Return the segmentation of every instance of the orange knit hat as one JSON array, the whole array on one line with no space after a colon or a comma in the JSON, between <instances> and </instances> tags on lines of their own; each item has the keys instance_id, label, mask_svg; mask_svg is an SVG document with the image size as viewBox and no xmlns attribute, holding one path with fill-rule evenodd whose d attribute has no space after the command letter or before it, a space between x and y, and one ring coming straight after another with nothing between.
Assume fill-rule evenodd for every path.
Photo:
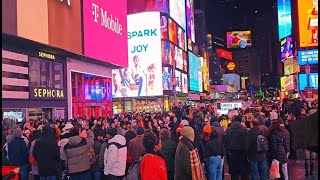
<instances>
[{"instance_id":1,"label":"orange knit hat","mask_svg":"<svg viewBox=\"0 0 320 180\"><path fill-rule=\"evenodd\" d=\"M207 133L211 133L212 129L211 125L206 125L205 127L204 125L203 132Z\"/></svg>"}]
</instances>

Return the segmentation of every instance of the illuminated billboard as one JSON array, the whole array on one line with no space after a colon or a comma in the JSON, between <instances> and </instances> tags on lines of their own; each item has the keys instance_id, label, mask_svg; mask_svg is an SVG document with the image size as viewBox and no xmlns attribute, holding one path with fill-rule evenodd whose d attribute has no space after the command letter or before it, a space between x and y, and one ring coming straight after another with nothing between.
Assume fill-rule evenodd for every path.
<instances>
[{"instance_id":1,"label":"illuminated billboard","mask_svg":"<svg viewBox=\"0 0 320 180\"><path fill-rule=\"evenodd\" d=\"M298 51L298 61L299 65L314 64L318 64L318 49L315 49L311 50L304 50Z\"/></svg>"},{"instance_id":2,"label":"illuminated billboard","mask_svg":"<svg viewBox=\"0 0 320 180\"><path fill-rule=\"evenodd\" d=\"M209 56L207 51L204 52L204 57L202 58L201 56L201 62L202 72L203 86L203 90L208 91L210 90L209 73Z\"/></svg>"},{"instance_id":3,"label":"illuminated billboard","mask_svg":"<svg viewBox=\"0 0 320 180\"><path fill-rule=\"evenodd\" d=\"M295 79L294 75L289 75L291 76L284 76L280 78L280 83L281 91L284 91L289 92L290 90L294 90L295 88Z\"/></svg>"},{"instance_id":4,"label":"illuminated billboard","mask_svg":"<svg viewBox=\"0 0 320 180\"><path fill-rule=\"evenodd\" d=\"M128 15L128 55L129 57L128 68L113 70L113 83L114 97L126 97L155 96L164 94L162 86L157 86L162 83L162 73L161 50L160 12L145 12L143 13ZM140 19L144 19L143 23Z\"/></svg>"},{"instance_id":5,"label":"illuminated billboard","mask_svg":"<svg viewBox=\"0 0 320 180\"><path fill-rule=\"evenodd\" d=\"M171 84L171 77L173 77L172 72L173 72L173 68L169 67L163 67L162 70L162 82L163 90L173 90L173 88Z\"/></svg>"},{"instance_id":6,"label":"illuminated billboard","mask_svg":"<svg viewBox=\"0 0 320 180\"><path fill-rule=\"evenodd\" d=\"M240 76L236 74L232 73L228 74L223 74L222 76L223 80L223 84L226 85L227 85L231 88L232 88L233 91L237 91L240 90Z\"/></svg>"},{"instance_id":7,"label":"illuminated billboard","mask_svg":"<svg viewBox=\"0 0 320 180\"><path fill-rule=\"evenodd\" d=\"M128 48L127 29L127 0L108 1L90 0L84 0L82 5L83 9L83 28L84 50L84 55L102 61L118 65L124 67L128 67L128 54L123 52L126 52Z\"/></svg>"},{"instance_id":8,"label":"illuminated billboard","mask_svg":"<svg viewBox=\"0 0 320 180\"><path fill-rule=\"evenodd\" d=\"M186 30L186 21L185 4L185 0L171 0L169 1L170 7L170 16L184 29L182 30Z\"/></svg>"},{"instance_id":9,"label":"illuminated billboard","mask_svg":"<svg viewBox=\"0 0 320 180\"><path fill-rule=\"evenodd\" d=\"M186 8L187 24L186 22L187 26L187 31L188 39L191 39L194 43L195 41L195 34L194 17L194 4L193 0L186 0Z\"/></svg>"},{"instance_id":10,"label":"illuminated billboard","mask_svg":"<svg viewBox=\"0 0 320 180\"><path fill-rule=\"evenodd\" d=\"M189 65L189 80L190 90L194 91L201 92L203 91L202 84L202 77L201 66L201 62L200 58L199 58L195 55L189 51L188 53Z\"/></svg>"},{"instance_id":11,"label":"illuminated billboard","mask_svg":"<svg viewBox=\"0 0 320 180\"><path fill-rule=\"evenodd\" d=\"M182 93L188 93L188 81L187 74L183 73L181 73L182 88Z\"/></svg>"},{"instance_id":12,"label":"illuminated billboard","mask_svg":"<svg viewBox=\"0 0 320 180\"><path fill-rule=\"evenodd\" d=\"M181 92L182 90L181 74L181 72L177 70L175 70L175 76L176 82L176 86L175 90L178 92Z\"/></svg>"},{"instance_id":13,"label":"illuminated billboard","mask_svg":"<svg viewBox=\"0 0 320 180\"><path fill-rule=\"evenodd\" d=\"M233 31L231 32L227 32L227 48L241 48L250 47L252 46L251 31Z\"/></svg>"},{"instance_id":14,"label":"illuminated billboard","mask_svg":"<svg viewBox=\"0 0 320 180\"><path fill-rule=\"evenodd\" d=\"M291 0L278 0L278 21L279 39L280 40L286 37L291 35L292 31L292 27L291 10Z\"/></svg>"},{"instance_id":15,"label":"illuminated billboard","mask_svg":"<svg viewBox=\"0 0 320 180\"><path fill-rule=\"evenodd\" d=\"M280 42L281 48L281 61L284 61L288 59L289 58L293 57L293 46L292 39L291 37L287 37L285 38Z\"/></svg>"},{"instance_id":16,"label":"illuminated billboard","mask_svg":"<svg viewBox=\"0 0 320 180\"><path fill-rule=\"evenodd\" d=\"M169 12L169 0L160 0L162 1L156 0L146 0L146 11L154 11L163 12L168 14Z\"/></svg>"},{"instance_id":17,"label":"illuminated billboard","mask_svg":"<svg viewBox=\"0 0 320 180\"><path fill-rule=\"evenodd\" d=\"M297 59L293 58L291 58L285 61L284 62L284 75L289 75L300 72L300 66L298 64Z\"/></svg>"},{"instance_id":18,"label":"illuminated billboard","mask_svg":"<svg viewBox=\"0 0 320 180\"><path fill-rule=\"evenodd\" d=\"M299 35L299 39L300 47L311 47L318 46L318 0L298 0L298 5Z\"/></svg>"},{"instance_id":19,"label":"illuminated billboard","mask_svg":"<svg viewBox=\"0 0 320 180\"><path fill-rule=\"evenodd\" d=\"M309 78L309 87L313 87L315 89L313 90L318 90L318 73L310 73ZM305 90L307 87L307 75L305 74L299 74L299 89L301 90Z\"/></svg>"}]
</instances>

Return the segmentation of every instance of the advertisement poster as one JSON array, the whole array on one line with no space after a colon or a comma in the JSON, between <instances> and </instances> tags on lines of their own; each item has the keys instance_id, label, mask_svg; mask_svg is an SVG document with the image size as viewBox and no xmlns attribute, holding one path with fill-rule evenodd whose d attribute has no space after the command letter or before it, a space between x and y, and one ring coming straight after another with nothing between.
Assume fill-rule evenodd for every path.
<instances>
[{"instance_id":1,"label":"advertisement poster","mask_svg":"<svg viewBox=\"0 0 320 180\"><path fill-rule=\"evenodd\" d=\"M318 73L310 73L309 78L309 85L310 85L309 87L313 87L315 89L313 90L318 90ZM305 74L299 74L299 89L301 90L305 90L308 86L307 85L307 75Z\"/></svg>"},{"instance_id":2,"label":"advertisement poster","mask_svg":"<svg viewBox=\"0 0 320 180\"><path fill-rule=\"evenodd\" d=\"M175 63L177 69L183 70L183 61L184 63L183 56L183 51L177 47L175 47L175 59L176 65Z\"/></svg>"},{"instance_id":3,"label":"advertisement poster","mask_svg":"<svg viewBox=\"0 0 320 180\"><path fill-rule=\"evenodd\" d=\"M318 46L318 0L298 0L298 10L299 30L299 37L300 47L311 47Z\"/></svg>"},{"instance_id":4,"label":"advertisement poster","mask_svg":"<svg viewBox=\"0 0 320 180\"><path fill-rule=\"evenodd\" d=\"M192 40L192 42L195 42L195 35L194 18L194 5L193 0L186 0L186 7L187 23L187 32L188 38Z\"/></svg>"},{"instance_id":5,"label":"advertisement poster","mask_svg":"<svg viewBox=\"0 0 320 180\"><path fill-rule=\"evenodd\" d=\"M177 70L175 70L176 85L176 89L174 89L178 92L181 92L182 90L181 74L181 72Z\"/></svg>"},{"instance_id":6,"label":"advertisement poster","mask_svg":"<svg viewBox=\"0 0 320 180\"><path fill-rule=\"evenodd\" d=\"M173 77L172 74L173 69L170 67L163 67L162 70L162 82L163 90L173 90L173 87L171 85L171 77Z\"/></svg>"},{"instance_id":7,"label":"advertisement poster","mask_svg":"<svg viewBox=\"0 0 320 180\"><path fill-rule=\"evenodd\" d=\"M169 14L169 0L146 0L146 11L154 11L161 12Z\"/></svg>"},{"instance_id":8,"label":"advertisement poster","mask_svg":"<svg viewBox=\"0 0 320 180\"><path fill-rule=\"evenodd\" d=\"M188 83L187 74L181 73L182 85L182 93L188 93Z\"/></svg>"},{"instance_id":9,"label":"advertisement poster","mask_svg":"<svg viewBox=\"0 0 320 180\"><path fill-rule=\"evenodd\" d=\"M186 36L184 31L178 26L178 34L177 32L178 36L177 35L178 39L178 46L184 50L186 50L186 43L185 36Z\"/></svg>"},{"instance_id":10,"label":"advertisement poster","mask_svg":"<svg viewBox=\"0 0 320 180\"><path fill-rule=\"evenodd\" d=\"M292 27L291 10L291 0L277 0L278 2L278 23L279 37L279 41L284 38L291 35Z\"/></svg>"},{"instance_id":11,"label":"advertisement poster","mask_svg":"<svg viewBox=\"0 0 320 180\"><path fill-rule=\"evenodd\" d=\"M310 64L318 64L318 49L315 49L311 50L304 50L298 51L298 61L299 65L306 65L307 63Z\"/></svg>"},{"instance_id":12,"label":"advertisement poster","mask_svg":"<svg viewBox=\"0 0 320 180\"><path fill-rule=\"evenodd\" d=\"M84 99L87 100L93 100L97 101L106 100L112 100L112 93L111 78L102 77L89 74L84 74Z\"/></svg>"},{"instance_id":13,"label":"advertisement poster","mask_svg":"<svg viewBox=\"0 0 320 180\"><path fill-rule=\"evenodd\" d=\"M178 45L178 36L177 38L178 34L177 29L177 25L170 17L169 20L169 29L168 27L169 35L169 40L175 44Z\"/></svg>"},{"instance_id":14,"label":"advertisement poster","mask_svg":"<svg viewBox=\"0 0 320 180\"><path fill-rule=\"evenodd\" d=\"M225 49L216 49L216 52L219 57L222 58L232 61L233 59L232 52L224 50Z\"/></svg>"},{"instance_id":15,"label":"advertisement poster","mask_svg":"<svg viewBox=\"0 0 320 180\"><path fill-rule=\"evenodd\" d=\"M251 31L234 31L230 32L227 32L227 48L240 48L251 47L252 45L251 35Z\"/></svg>"},{"instance_id":16,"label":"advertisement poster","mask_svg":"<svg viewBox=\"0 0 320 180\"><path fill-rule=\"evenodd\" d=\"M281 60L282 62L288 59L289 58L293 57L293 46L292 39L291 37L288 37L284 38L281 42Z\"/></svg>"},{"instance_id":17,"label":"advertisement poster","mask_svg":"<svg viewBox=\"0 0 320 180\"><path fill-rule=\"evenodd\" d=\"M84 55L95 59L117 65L124 67L128 67L128 54L123 52L127 52L128 48L127 23L127 1L125 0L110 1L90 0L84 0L83 3L83 16L84 50ZM159 22L159 19L154 22Z\"/></svg>"},{"instance_id":18,"label":"advertisement poster","mask_svg":"<svg viewBox=\"0 0 320 180\"><path fill-rule=\"evenodd\" d=\"M300 65L299 67L297 59L293 58L291 58L287 60L284 63L284 75L289 75L300 72Z\"/></svg>"},{"instance_id":19,"label":"advertisement poster","mask_svg":"<svg viewBox=\"0 0 320 180\"><path fill-rule=\"evenodd\" d=\"M170 0L170 16L184 29L182 30L186 30L186 25L185 8L185 0Z\"/></svg>"},{"instance_id":20,"label":"advertisement poster","mask_svg":"<svg viewBox=\"0 0 320 180\"><path fill-rule=\"evenodd\" d=\"M152 96L162 95L163 91L162 86L157 86L162 83L162 72L161 51L160 12L146 12L144 13L128 15L128 46L129 66L130 67L118 70L113 70L114 97L129 97ZM142 24L141 19L145 19Z\"/></svg>"},{"instance_id":21,"label":"advertisement poster","mask_svg":"<svg viewBox=\"0 0 320 180\"><path fill-rule=\"evenodd\" d=\"M168 39L168 17L166 15L162 14L160 14L160 23L161 35L161 39Z\"/></svg>"},{"instance_id":22,"label":"advertisement poster","mask_svg":"<svg viewBox=\"0 0 320 180\"><path fill-rule=\"evenodd\" d=\"M202 78L201 65L201 61L197 56L190 52L188 52L189 64L189 80L190 90L200 92L204 91L202 89Z\"/></svg>"},{"instance_id":23,"label":"advertisement poster","mask_svg":"<svg viewBox=\"0 0 320 180\"><path fill-rule=\"evenodd\" d=\"M204 56L204 58L202 58L202 69L203 85L203 90L208 91L210 90L209 74L209 56L207 54L209 53L205 52L207 53Z\"/></svg>"},{"instance_id":24,"label":"advertisement poster","mask_svg":"<svg viewBox=\"0 0 320 180\"><path fill-rule=\"evenodd\" d=\"M168 41L162 41L162 46L161 44L162 51L161 56L162 54L162 63L166 65L168 64L173 65L173 57L171 57L171 55L172 53L175 54L173 53L175 52L171 52L170 45L171 43Z\"/></svg>"},{"instance_id":25,"label":"advertisement poster","mask_svg":"<svg viewBox=\"0 0 320 180\"><path fill-rule=\"evenodd\" d=\"M232 88L233 91L239 91L240 89L240 76L236 74L230 73L232 74L224 74L222 75L223 79L223 83L224 85L228 85L231 89Z\"/></svg>"},{"instance_id":26,"label":"advertisement poster","mask_svg":"<svg viewBox=\"0 0 320 180\"><path fill-rule=\"evenodd\" d=\"M294 75L289 75L291 76L285 76L280 78L280 82L281 80L280 84L281 90L284 91L289 92L290 90L294 90L295 88L295 83L294 85L295 80Z\"/></svg>"}]
</instances>

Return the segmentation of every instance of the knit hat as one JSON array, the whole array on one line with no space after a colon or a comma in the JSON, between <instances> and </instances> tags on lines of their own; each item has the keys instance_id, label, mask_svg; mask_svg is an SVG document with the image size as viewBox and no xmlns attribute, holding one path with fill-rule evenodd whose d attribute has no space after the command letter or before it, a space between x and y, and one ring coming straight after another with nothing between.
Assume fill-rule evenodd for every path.
<instances>
[{"instance_id":1,"label":"knit hat","mask_svg":"<svg viewBox=\"0 0 320 180\"><path fill-rule=\"evenodd\" d=\"M71 123L67 123L63 129L61 130L64 131L69 130L73 128L73 125Z\"/></svg>"},{"instance_id":2,"label":"knit hat","mask_svg":"<svg viewBox=\"0 0 320 180\"><path fill-rule=\"evenodd\" d=\"M183 127L181 131L181 135L189 139L193 142L195 137L193 128L192 128L188 126L184 126L186 127Z\"/></svg>"},{"instance_id":3,"label":"knit hat","mask_svg":"<svg viewBox=\"0 0 320 180\"><path fill-rule=\"evenodd\" d=\"M189 122L186 120L181 120L180 124L182 124L182 126L189 125Z\"/></svg>"},{"instance_id":4,"label":"knit hat","mask_svg":"<svg viewBox=\"0 0 320 180\"><path fill-rule=\"evenodd\" d=\"M117 129L116 128L112 128L108 130L107 133L108 134L113 137L116 135L117 135Z\"/></svg>"},{"instance_id":5,"label":"knit hat","mask_svg":"<svg viewBox=\"0 0 320 180\"><path fill-rule=\"evenodd\" d=\"M138 126L136 130L136 134L139 135L143 135L144 133L144 128L140 126Z\"/></svg>"},{"instance_id":6,"label":"knit hat","mask_svg":"<svg viewBox=\"0 0 320 180\"><path fill-rule=\"evenodd\" d=\"M21 137L22 136L22 132L21 128L16 128L13 132L14 137Z\"/></svg>"},{"instance_id":7,"label":"knit hat","mask_svg":"<svg viewBox=\"0 0 320 180\"><path fill-rule=\"evenodd\" d=\"M207 133L211 133L212 129L211 125L206 125L205 127L204 125L203 132Z\"/></svg>"}]
</instances>

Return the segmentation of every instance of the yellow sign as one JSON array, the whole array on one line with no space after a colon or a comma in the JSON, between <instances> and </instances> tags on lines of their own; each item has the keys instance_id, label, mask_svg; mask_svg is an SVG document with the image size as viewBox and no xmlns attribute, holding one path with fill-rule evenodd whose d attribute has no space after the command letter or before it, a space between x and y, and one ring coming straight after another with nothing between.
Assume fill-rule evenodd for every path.
<instances>
[{"instance_id":1,"label":"yellow sign","mask_svg":"<svg viewBox=\"0 0 320 180\"><path fill-rule=\"evenodd\" d=\"M230 61L227 65L227 69L231 71L233 71L234 70L236 66L235 63L231 62Z\"/></svg>"},{"instance_id":2,"label":"yellow sign","mask_svg":"<svg viewBox=\"0 0 320 180\"><path fill-rule=\"evenodd\" d=\"M39 57L47 58L50 59L55 60L55 55L43 52L40 51L38 54Z\"/></svg>"},{"instance_id":3,"label":"yellow sign","mask_svg":"<svg viewBox=\"0 0 320 180\"><path fill-rule=\"evenodd\" d=\"M297 73L301 72L300 71L300 65L299 67L298 62L296 58L289 58L288 60L284 61L284 75L289 75Z\"/></svg>"},{"instance_id":4,"label":"yellow sign","mask_svg":"<svg viewBox=\"0 0 320 180\"><path fill-rule=\"evenodd\" d=\"M33 94L35 98L64 98L64 94L63 90L56 89L52 89L38 88L34 88L34 94Z\"/></svg>"}]
</instances>

